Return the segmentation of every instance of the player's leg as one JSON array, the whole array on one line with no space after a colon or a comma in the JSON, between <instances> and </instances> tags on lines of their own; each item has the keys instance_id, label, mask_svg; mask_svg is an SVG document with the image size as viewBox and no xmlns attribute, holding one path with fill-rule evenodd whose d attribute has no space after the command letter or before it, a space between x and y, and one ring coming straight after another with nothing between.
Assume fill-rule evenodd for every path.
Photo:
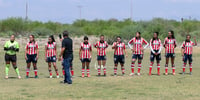
<instances>
[{"instance_id":1,"label":"player's leg","mask_svg":"<svg viewBox=\"0 0 200 100\"><path fill-rule=\"evenodd\" d=\"M192 60L192 55L189 55L189 63L190 75L192 75L192 64L193 58Z\"/></svg>"},{"instance_id":2,"label":"player's leg","mask_svg":"<svg viewBox=\"0 0 200 100\"><path fill-rule=\"evenodd\" d=\"M165 69L165 75L168 75L168 68L169 58L169 54L166 54L166 58Z\"/></svg>"},{"instance_id":3,"label":"player's leg","mask_svg":"<svg viewBox=\"0 0 200 100\"><path fill-rule=\"evenodd\" d=\"M70 62L70 67L72 78L74 76L73 63L73 57Z\"/></svg>"},{"instance_id":4,"label":"player's leg","mask_svg":"<svg viewBox=\"0 0 200 100\"><path fill-rule=\"evenodd\" d=\"M120 62L122 73L123 76L125 73L125 66L124 68L125 59L124 55L122 55L120 61Z\"/></svg>"},{"instance_id":5,"label":"player's leg","mask_svg":"<svg viewBox=\"0 0 200 100\"><path fill-rule=\"evenodd\" d=\"M161 54L159 54L159 56L158 54L156 58L157 64L157 74L160 75L160 64L161 58Z\"/></svg>"},{"instance_id":6,"label":"player's leg","mask_svg":"<svg viewBox=\"0 0 200 100\"><path fill-rule=\"evenodd\" d=\"M102 60L103 67L104 75L105 77L106 75L106 59L104 60Z\"/></svg>"},{"instance_id":7,"label":"player's leg","mask_svg":"<svg viewBox=\"0 0 200 100\"><path fill-rule=\"evenodd\" d=\"M19 79L21 79L21 78L18 67L17 66L17 62L16 64L17 58L15 54L13 57L12 55L12 60L11 60L13 68L14 68L16 73L17 73Z\"/></svg>"},{"instance_id":8,"label":"player's leg","mask_svg":"<svg viewBox=\"0 0 200 100\"><path fill-rule=\"evenodd\" d=\"M142 67L142 63L143 55L139 55L138 58L138 74L140 77L140 72Z\"/></svg>"},{"instance_id":9,"label":"player's leg","mask_svg":"<svg viewBox=\"0 0 200 100\"><path fill-rule=\"evenodd\" d=\"M175 75L175 66L174 62L175 60L175 56L174 56L172 57L171 58L172 71L172 74Z\"/></svg>"},{"instance_id":10,"label":"player's leg","mask_svg":"<svg viewBox=\"0 0 200 100\"><path fill-rule=\"evenodd\" d=\"M118 75L117 74L117 68L119 60L119 58L116 54L114 57L114 76Z\"/></svg>"},{"instance_id":11,"label":"player's leg","mask_svg":"<svg viewBox=\"0 0 200 100\"><path fill-rule=\"evenodd\" d=\"M57 62L53 62L53 64L56 74L57 78L59 78L59 74L58 69L56 63Z\"/></svg>"},{"instance_id":12,"label":"player's leg","mask_svg":"<svg viewBox=\"0 0 200 100\"><path fill-rule=\"evenodd\" d=\"M98 63L98 76L102 75L101 74L101 61L98 57L97 61Z\"/></svg>"},{"instance_id":13,"label":"player's leg","mask_svg":"<svg viewBox=\"0 0 200 100\"><path fill-rule=\"evenodd\" d=\"M37 62L32 62L34 71L35 77L36 78L38 78L38 73Z\"/></svg>"},{"instance_id":14,"label":"player's leg","mask_svg":"<svg viewBox=\"0 0 200 100\"><path fill-rule=\"evenodd\" d=\"M5 69L5 75L6 73L5 77L7 80L9 71L10 66L10 62L9 55L5 54L5 60L6 64Z\"/></svg>"},{"instance_id":15,"label":"player's leg","mask_svg":"<svg viewBox=\"0 0 200 100\"><path fill-rule=\"evenodd\" d=\"M183 59L183 70L182 74L184 75L185 74L185 70L188 58L186 54L184 54Z\"/></svg>"},{"instance_id":16,"label":"player's leg","mask_svg":"<svg viewBox=\"0 0 200 100\"><path fill-rule=\"evenodd\" d=\"M89 64L90 66L90 61L88 61L86 62L87 72L87 77L90 77L90 69Z\"/></svg>"},{"instance_id":17,"label":"player's leg","mask_svg":"<svg viewBox=\"0 0 200 100\"><path fill-rule=\"evenodd\" d=\"M52 78L52 71L51 66L51 62L48 62L48 66L49 74L50 75L49 78Z\"/></svg>"},{"instance_id":18,"label":"player's leg","mask_svg":"<svg viewBox=\"0 0 200 100\"><path fill-rule=\"evenodd\" d=\"M155 55L151 52L150 56L150 60L149 71L149 75L151 75L152 71L152 69L154 62Z\"/></svg>"},{"instance_id":19,"label":"player's leg","mask_svg":"<svg viewBox=\"0 0 200 100\"><path fill-rule=\"evenodd\" d=\"M82 77L86 76L85 75L85 68L86 62L82 59L81 63L82 61Z\"/></svg>"},{"instance_id":20,"label":"player's leg","mask_svg":"<svg viewBox=\"0 0 200 100\"><path fill-rule=\"evenodd\" d=\"M131 68L131 72L130 76L133 76L134 74L134 70L136 58L136 55L134 54L132 55Z\"/></svg>"}]
</instances>

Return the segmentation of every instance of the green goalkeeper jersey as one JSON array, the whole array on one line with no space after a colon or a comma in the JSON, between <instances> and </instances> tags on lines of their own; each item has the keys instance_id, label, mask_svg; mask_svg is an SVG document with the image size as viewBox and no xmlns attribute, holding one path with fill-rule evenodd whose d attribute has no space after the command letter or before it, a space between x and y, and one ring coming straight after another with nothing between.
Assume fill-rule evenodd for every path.
<instances>
[{"instance_id":1,"label":"green goalkeeper jersey","mask_svg":"<svg viewBox=\"0 0 200 100\"><path fill-rule=\"evenodd\" d=\"M16 55L16 50L13 49L18 49L19 49L19 45L18 42L14 41L15 42L7 41L4 46L4 48L8 48L8 50L6 50L6 54L11 55ZM11 47L12 49L10 49Z\"/></svg>"}]
</instances>

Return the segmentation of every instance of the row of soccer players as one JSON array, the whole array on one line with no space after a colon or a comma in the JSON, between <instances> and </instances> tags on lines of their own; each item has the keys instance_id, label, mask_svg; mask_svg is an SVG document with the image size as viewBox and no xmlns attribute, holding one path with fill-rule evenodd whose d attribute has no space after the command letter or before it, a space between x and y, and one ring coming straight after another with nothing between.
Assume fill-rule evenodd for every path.
<instances>
[{"instance_id":1,"label":"row of soccer players","mask_svg":"<svg viewBox=\"0 0 200 100\"><path fill-rule=\"evenodd\" d=\"M151 51L150 60L149 71L149 75L151 75L152 67L154 63L154 59L156 59L157 65L157 74L160 75L160 71L161 51L163 46L165 49L165 55L166 59L165 68L165 75L168 75L168 68L169 58L171 58L172 72L173 75L175 75L175 66L174 62L175 58L175 49L177 45L173 30L168 32L168 37L165 38L163 45L161 41L158 37L159 33L157 32L153 33L153 37L150 41L150 47ZM134 76L135 63L137 59L138 61L138 68L137 75L140 75L140 71L142 66L142 61L143 57L144 49L148 47L149 43L143 38L142 39L141 34L140 32L136 32L136 36L129 41L128 44L131 49L133 54L132 57L131 68L131 72L130 76ZM125 70L124 66L125 60L125 55L127 58L127 54L125 45L126 44L121 41L121 37L118 36L116 42L113 43L112 48L113 50L114 48L114 74L116 77L117 73L117 69L118 63L120 63L123 76L125 74ZM85 77L85 66L87 70L87 76L90 77L90 72L89 65L91 60L92 50L92 46L88 41L88 37L84 37L84 42L82 43L81 44L79 53L80 59L82 63L82 77ZM192 73L192 52L193 46L196 46L197 44L196 38L194 36L194 43L190 40L192 36L188 35L187 35L185 40L182 44L182 48L181 50L183 58L183 74L185 74L185 68L188 60L189 63L190 73L191 75ZM101 74L101 67L103 67L104 76L106 76L106 49L108 45L106 41L104 41L104 35L100 36L100 41L96 42L94 45L95 48L97 48L97 52L98 70L98 76L102 75Z\"/></svg>"},{"instance_id":2,"label":"row of soccer players","mask_svg":"<svg viewBox=\"0 0 200 100\"><path fill-rule=\"evenodd\" d=\"M165 72L166 76L168 73L168 64L169 58L171 58L172 68L172 72L174 76L175 74L175 67L174 62L175 54L174 50L176 47L176 40L174 36L174 32L173 31L169 31L168 33L168 37L164 39L164 44L163 46L162 45L161 41L158 37L158 32L153 33L153 37L150 41L150 45L151 53L150 58L149 75L151 75L152 65L153 67L154 60L156 57L157 65L158 75L160 75L160 68L161 52L162 48L164 46L166 59ZM129 41L128 44L131 49L133 53L131 67L131 76L135 74L134 73L135 61L138 60L138 70L137 74L140 75L140 72L142 65L141 65L143 57L143 52L146 47L147 49L148 43L145 39L141 37L141 33L140 32L136 32L136 36ZM13 34L10 38L10 40L6 42L4 46L4 50L6 51L5 56L6 66L5 71L6 75L5 78L8 78L8 74L10 65L10 61L11 62L18 76L18 78L22 78L21 77L19 73L19 70L16 63L17 59L16 54L19 50L19 46L18 42L15 41L15 37ZM39 54L39 48L38 43L34 40L34 35L30 35L29 37L29 41L26 45L25 56L26 64L27 62L26 78L29 78L29 74L31 63L32 63L34 69L35 77L36 78L38 78L37 71L37 62ZM54 38L55 37L51 36L48 38L48 42L45 45L45 59L48 64L48 68L50 77L51 79L52 77L51 63L54 66L56 73L58 79L59 77L58 69L56 65L57 55L56 43ZM90 77L90 70L89 65L91 60L92 50L92 46L88 41L88 37L84 36L84 42L81 43L80 46L79 56L82 63L82 77L85 77L85 66L87 71L87 76ZM117 67L119 62L121 64L122 74L125 74L125 70L124 66L125 60L124 54L127 58L127 54L125 44L121 41L121 37L117 37L117 41L113 43L112 48L113 50L114 48L114 75L117 75ZM100 36L100 40L95 43L94 46L97 50L98 70L98 74L100 77L101 73L102 66L103 68L104 76L106 76L106 49L108 46L107 42L104 39L104 35ZM182 45L182 54L184 63L183 66L183 74L185 73L185 69L187 61L189 61L190 70L190 74L192 74L192 49L194 45L197 45L196 38L194 38L195 42L190 41L191 36L187 35L185 40ZM72 66L72 60L71 62L71 74L73 77L74 73ZM60 39L62 42L62 39L60 35ZM65 74L63 69L63 75ZM145 46L142 45L145 44Z\"/></svg>"}]
</instances>

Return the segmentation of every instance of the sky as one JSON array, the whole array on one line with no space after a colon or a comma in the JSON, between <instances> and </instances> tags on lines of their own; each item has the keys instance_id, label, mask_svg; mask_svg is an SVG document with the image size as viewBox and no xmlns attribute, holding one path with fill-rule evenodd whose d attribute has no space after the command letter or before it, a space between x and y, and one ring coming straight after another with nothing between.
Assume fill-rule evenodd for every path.
<instances>
[{"instance_id":1,"label":"sky","mask_svg":"<svg viewBox=\"0 0 200 100\"><path fill-rule=\"evenodd\" d=\"M31 20L35 20L45 22L50 21L64 23L73 23L75 20L80 19L80 7L78 6L81 6L81 17L82 19L91 20L99 19L108 20L112 18L114 18L120 20L131 18L131 12L132 14L132 19L136 21L143 20L150 20L153 18L161 17L162 18L168 19L172 19L180 21L181 18L188 19L195 19L200 20L200 12L198 11L200 8L200 0L0 0L0 20L5 19L9 17L21 17L25 18L26 14L26 1L28 4L28 18Z\"/></svg>"}]
</instances>

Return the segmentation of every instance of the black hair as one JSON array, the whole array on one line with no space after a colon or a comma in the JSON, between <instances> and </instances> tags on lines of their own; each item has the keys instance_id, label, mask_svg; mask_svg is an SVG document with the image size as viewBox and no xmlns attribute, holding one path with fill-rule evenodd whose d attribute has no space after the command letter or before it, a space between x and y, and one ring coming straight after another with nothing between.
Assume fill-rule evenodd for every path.
<instances>
[{"instance_id":1,"label":"black hair","mask_svg":"<svg viewBox=\"0 0 200 100\"><path fill-rule=\"evenodd\" d=\"M141 32L137 31L136 34L138 33L140 35L139 38L137 36L136 39L141 39Z\"/></svg>"},{"instance_id":2,"label":"black hair","mask_svg":"<svg viewBox=\"0 0 200 100\"><path fill-rule=\"evenodd\" d=\"M69 33L66 29L63 33L63 37L67 37L66 36L68 37Z\"/></svg>"},{"instance_id":3,"label":"black hair","mask_svg":"<svg viewBox=\"0 0 200 100\"><path fill-rule=\"evenodd\" d=\"M158 39L159 32L153 32L157 34L157 38L152 37L154 38L152 38L152 44L154 40L158 40L159 38Z\"/></svg>"},{"instance_id":4,"label":"black hair","mask_svg":"<svg viewBox=\"0 0 200 100\"><path fill-rule=\"evenodd\" d=\"M48 37L52 39L52 43L55 42L56 42L54 37L55 36L51 35Z\"/></svg>"},{"instance_id":5,"label":"black hair","mask_svg":"<svg viewBox=\"0 0 200 100\"><path fill-rule=\"evenodd\" d=\"M121 37L119 36L116 37L121 39Z\"/></svg>"},{"instance_id":6,"label":"black hair","mask_svg":"<svg viewBox=\"0 0 200 100\"><path fill-rule=\"evenodd\" d=\"M86 36L84 36L84 40L88 40L88 37Z\"/></svg>"},{"instance_id":7,"label":"black hair","mask_svg":"<svg viewBox=\"0 0 200 100\"><path fill-rule=\"evenodd\" d=\"M172 39L175 39L174 32L173 30L168 31L172 34ZM169 40L169 37L168 38Z\"/></svg>"},{"instance_id":8,"label":"black hair","mask_svg":"<svg viewBox=\"0 0 200 100\"><path fill-rule=\"evenodd\" d=\"M104 38L104 35L100 35L101 38L103 36Z\"/></svg>"},{"instance_id":9,"label":"black hair","mask_svg":"<svg viewBox=\"0 0 200 100\"><path fill-rule=\"evenodd\" d=\"M33 35L29 35L33 37L33 43L35 43L35 36Z\"/></svg>"}]
</instances>

